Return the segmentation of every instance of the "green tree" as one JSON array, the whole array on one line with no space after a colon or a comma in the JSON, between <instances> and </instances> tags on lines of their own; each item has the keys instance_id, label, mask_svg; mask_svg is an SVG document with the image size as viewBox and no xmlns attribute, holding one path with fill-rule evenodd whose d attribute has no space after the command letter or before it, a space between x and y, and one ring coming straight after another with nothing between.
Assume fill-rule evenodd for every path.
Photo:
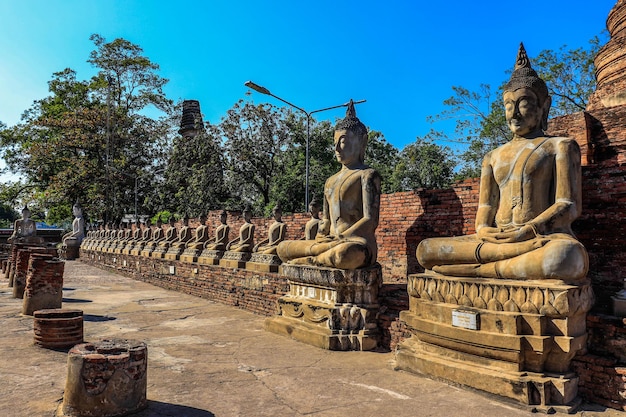
<instances>
[{"instance_id":1,"label":"green tree","mask_svg":"<svg viewBox=\"0 0 626 417\"><path fill-rule=\"evenodd\" d=\"M504 110L501 99L505 82L495 91L489 84L481 84L477 92L458 86L452 86L453 95L444 102L446 109L441 113L427 118L432 123L444 120L455 120L455 129L453 134L446 134L440 131L434 133L438 141L464 144L468 147L458 155L462 165L456 175L457 179L479 176L482 159L487 152L510 140L511 134L506 123ZM595 87L595 78L593 60L600 48L601 42L599 37L594 37L586 48L568 49L565 45L557 51L543 50L535 58L531 58L532 66L546 82L553 100L551 112L553 117L584 110L588 99ZM510 74L512 68L505 73Z\"/></svg>"},{"instance_id":2,"label":"green tree","mask_svg":"<svg viewBox=\"0 0 626 417\"><path fill-rule=\"evenodd\" d=\"M54 74L49 84L50 96L37 101L24 114L19 125L0 131L2 155L11 171L24 173L26 183L33 186L40 206L48 208L48 212L64 213L64 210L51 210L55 206L70 205L78 198L89 213L112 218L120 217L124 212L133 212L136 179L142 177L161 161L172 133L170 102L162 92L162 86L168 81L155 74L159 67L143 55L140 47L122 39L107 43L100 35L93 35L91 39L96 47L88 59L98 70L97 75L88 80L77 80L75 71L69 68ZM152 119L141 114L150 105L167 113L159 119ZM143 194L152 189L145 188Z\"/></svg>"},{"instance_id":3,"label":"green tree","mask_svg":"<svg viewBox=\"0 0 626 417\"><path fill-rule=\"evenodd\" d=\"M416 141L408 145L401 151L391 179L392 184L394 191L406 191L421 188L444 188L450 185L453 176L453 172L456 161L451 156L453 151L448 147L442 147L433 142L432 133L422 138L418 137Z\"/></svg>"},{"instance_id":4,"label":"green tree","mask_svg":"<svg viewBox=\"0 0 626 417\"><path fill-rule=\"evenodd\" d=\"M391 144L387 142L382 132L374 130L369 130L368 135L368 142L365 155L365 163L378 171L382 178L381 193L389 193L395 191L394 186L393 174L396 166L399 160L399 152L397 148Z\"/></svg>"},{"instance_id":5,"label":"green tree","mask_svg":"<svg viewBox=\"0 0 626 417\"><path fill-rule=\"evenodd\" d=\"M283 108L278 108L268 104L256 104L239 100L227 113L219 125L225 141L224 146L225 162L227 169L226 183L231 192L230 206L252 205L256 212L262 212L270 205L272 183L276 177L283 169L280 156L290 142L291 136L284 119L288 111Z\"/></svg>"},{"instance_id":6,"label":"green tree","mask_svg":"<svg viewBox=\"0 0 626 417\"><path fill-rule=\"evenodd\" d=\"M192 137L179 137L175 139L165 172L165 181L161 194L162 207L169 207L181 215L187 214L191 217L197 216L208 211L221 208L227 199L224 181L224 164L222 152L220 145L221 135L217 126L207 124L205 130Z\"/></svg>"}]
</instances>

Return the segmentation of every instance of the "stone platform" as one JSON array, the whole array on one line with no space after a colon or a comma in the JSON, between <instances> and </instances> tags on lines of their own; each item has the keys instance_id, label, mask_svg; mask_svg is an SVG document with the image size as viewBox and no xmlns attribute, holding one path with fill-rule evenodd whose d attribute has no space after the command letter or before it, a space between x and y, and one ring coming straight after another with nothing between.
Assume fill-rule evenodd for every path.
<instances>
[{"instance_id":1,"label":"stone platform","mask_svg":"<svg viewBox=\"0 0 626 417\"><path fill-rule=\"evenodd\" d=\"M280 273L289 278L290 292L278 300L279 315L265 320L265 330L290 337L299 341L328 350L373 350L377 348L379 337L376 318L379 309L378 298L378 291L382 281L382 268L378 264L369 268L354 270L343 270L327 268L291 265L281 265Z\"/></svg>"},{"instance_id":2,"label":"stone platform","mask_svg":"<svg viewBox=\"0 0 626 417\"><path fill-rule=\"evenodd\" d=\"M577 396L578 377L570 370L570 363L575 354L586 350L586 315L595 300L589 283L579 286L566 285L558 281L525 281L450 277L432 273L411 275L408 280L409 310L401 312L400 319L406 323L411 336L399 345L397 353L397 367L401 369L451 381L515 400L536 410L572 412L580 402Z\"/></svg>"}]
</instances>

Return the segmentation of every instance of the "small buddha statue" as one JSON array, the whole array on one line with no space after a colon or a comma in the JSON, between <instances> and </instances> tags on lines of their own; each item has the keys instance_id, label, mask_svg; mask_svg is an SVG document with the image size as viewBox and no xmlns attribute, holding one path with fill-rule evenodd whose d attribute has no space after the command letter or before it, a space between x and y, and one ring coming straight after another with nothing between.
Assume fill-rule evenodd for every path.
<instances>
[{"instance_id":1,"label":"small buddha statue","mask_svg":"<svg viewBox=\"0 0 626 417\"><path fill-rule=\"evenodd\" d=\"M349 269L355 269L371 266L376 262L377 250L375 231L378 225L380 200L381 177L375 170L364 164L365 151L368 137L367 128L356 116L352 100L347 109L346 117L337 124L334 135L335 156L342 165L341 170L326 180L324 189L323 214L315 240L285 240L278 245L277 253L281 260L286 263Z\"/></svg>"},{"instance_id":2,"label":"small buddha statue","mask_svg":"<svg viewBox=\"0 0 626 417\"><path fill-rule=\"evenodd\" d=\"M255 226L251 222L252 213L247 207L243 212L244 224L240 228L239 237L229 242L226 246L226 251L237 252L252 252L253 247L254 233Z\"/></svg>"},{"instance_id":3,"label":"small buddha statue","mask_svg":"<svg viewBox=\"0 0 626 417\"><path fill-rule=\"evenodd\" d=\"M320 217L321 205L319 201L314 197L312 201L309 204L309 212L311 219L306 223L305 228L304 240L315 240L321 220Z\"/></svg>"},{"instance_id":4,"label":"small buddha statue","mask_svg":"<svg viewBox=\"0 0 626 417\"><path fill-rule=\"evenodd\" d=\"M151 220L146 218L145 223L142 232L141 241L145 243L151 240L152 238L152 233Z\"/></svg>"},{"instance_id":5,"label":"small buddha statue","mask_svg":"<svg viewBox=\"0 0 626 417\"><path fill-rule=\"evenodd\" d=\"M182 226L178 232L178 236L177 240L170 244L170 248L183 249L187 246L187 243L193 239L192 229L189 226L189 217L185 214L182 220Z\"/></svg>"},{"instance_id":6,"label":"small buddha statue","mask_svg":"<svg viewBox=\"0 0 626 417\"><path fill-rule=\"evenodd\" d=\"M503 94L506 121L513 134L513 140L486 154L482 165L478 207L475 225L476 235L427 239L418 244L417 259L424 268L444 275L470 277L503 278L522 280L541 279L558 279L574 285L585 279L588 269L588 256L584 247L573 235L571 224L581 214L581 155L577 142L571 138L546 136L545 131L551 100L545 83L532 68L524 48L521 44L514 70Z\"/></svg>"},{"instance_id":7,"label":"small buddha statue","mask_svg":"<svg viewBox=\"0 0 626 417\"><path fill-rule=\"evenodd\" d=\"M227 213L224 209L220 215L220 225L216 228L215 233L215 238L212 240L208 240L204 245L204 249L209 251L213 250L218 251L225 251L228 243L229 231L229 227L227 223Z\"/></svg>"},{"instance_id":8,"label":"small buddha statue","mask_svg":"<svg viewBox=\"0 0 626 417\"><path fill-rule=\"evenodd\" d=\"M158 217L155 228L151 233L151 238L145 245L142 252L146 251L148 253L155 249L161 242L165 240L165 236L164 231L162 227L163 222L161 218L162 217Z\"/></svg>"},{"instance_id":9,"label":"small buddha statue","mask_svg":"<svg viewBox=\"0 0 626 417\"><path fill-rule=\"evenodd\" d=\"M175 220L173 216L170 216L169 221L169 228L168 228L164 239L158 243L158 247L163 248L169 248L172 244L176 242L178 238L178 232L175 226Z\"/></svg>"},{"instance_id":10,"label":"small buddha statue","mask_svg":"<svg viewBox=\"0 0 626 417\"><path fill-rule=\"evenodd\" d=\"M286 226L284 222L282 222L282 210L278 203L273 210L273 217L275 220L268 230L268 237L255 245L253 249L253 253L270 254L275 255L276 253L277 245L285 239L286 231Z\"/></svg>"},{"instance_id":11,"label":"small buddha statue","mask_svg":"<svg viewBox=\"0 0 626 417\"><path fill-rule=\"evenodd\" d=\"M85 225L83 215L83 211L79 201L77 200L73 207L72 212L75 217L72 223L72 231L67 233L62 237L62 241L64 245L69 246L80 246L82 242L85 235L84 232Z\"/></svg>"},{"instance_id":12,"label":"small buddha statue","mask_svg":"<svg viewBox=\"0 0 626 417\"><path fill-rule=\"evenodd\" d=\"M192 249L198 251L203 250L205 243L209 240L210 236L208 232L208 228L206 224L207 219L207 215L204 213L199 216L200 225L196 229L196 235L194 239L189 241L186 246L188 249Z\"/></svg>"}]
</instances>

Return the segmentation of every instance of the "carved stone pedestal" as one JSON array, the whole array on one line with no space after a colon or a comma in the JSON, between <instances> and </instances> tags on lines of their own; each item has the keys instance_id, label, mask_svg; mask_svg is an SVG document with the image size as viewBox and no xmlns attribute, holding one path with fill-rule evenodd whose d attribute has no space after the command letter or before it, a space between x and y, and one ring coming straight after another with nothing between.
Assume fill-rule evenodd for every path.
<instances>
[{"instance_id":1,"label":"carved stone pedestal","mask_svg":"<svg viewBox=\"0 0 626 417\"><path fill-rule=\"evenodd\" d=\"M67 260L73 260L78 258L79 256L79 252L80 246L62 244L58 251L58 255L60 259Z\"/></svg>"},{"instance_id":2,"label":"carved stone pedestal","mask_svg":"<svg viewBox=\"0 0 626 417\"><path fill-rule=\"evenodd\" d=\"M515 400L535 410L572 412L580 402L577 396L578 378L570 369L570 361L577 352L584 352L586 348L586 315L595 300L589 283L579 286L566 285L558 281L528 281L449 277L433 273L412 275L408 277L409 310L400 313L400 319L406 324L411 336L400 344L397 351L397 368L447 380Z\"/></svg>"},{"instance_id":3,"label":"carved stone pedestal","mask_svg":"<svg viewBox=\"0 0 626 417\"><path fill-rule=\"evenodd\" d=\"M184 247L175 247L171 246L164 255L163 258L167 260L178 260L185 249Z\"/></svg>"},{"instance_id":4,"label":"carved stone pedestal","mask_svg":"<svg viewBox=\"0 0 626 417\"><path fill-rule=\"evenodd\" d=\"M226 251L223 256L219 261L219 265L226 268L237 268L244 269L246 266L246 262L251 258L251 253L247 252L238 252Z\"/></svg>"},{"instance_id":5,"label":"carved stone pedestal","mask_svg":"<svg viewBox=\"0 0 626 417\"><path fill-rule=\"evenodd\" d=\"M265 330L286 336L311 345L330 350L374 350L378 345L379 335L376 318L379 309L378 292L382 282L382 269L377 263L374 267L355 270L346 270L290 265L281 265L280 274L289 277L290 292L278 300L278 315L265 321Z\"/></svg>"},{"instance_id":6,"label":"carved stone pedestal","mask_svg":"<svg viewBox=\"0 0 626 417\"><path fill-rule=\"evenodd\" d=\"M179 257L180 261L185 262L192 263L197 262L198 258L199 255L201 251L198 250L193 248L186 248L183 252Z\"/></svg>"},{"instance_id":7,"label":"carved stone pedestal","mask_svg":"<svg viewBox=\"0 0 626 417\"><path fill-rule=\"evenodd\" d=\"M198 264L216 265L220 265L220 260L224 255L225 251L211 250L204 249L200 255L197 259Z\"/></svg>"},{"instance_id":8,"label":"carved stone pedestal","mask_svg":"<svg viewBox=\"0 0 626 417\"><path fill-rule=\"evenodd\" d=\"M279 271L279 267L282 262L277 255L268 254L252 253L250 260L246 264L246 269L249 270L261 272L271 272L275 273Z\"/></svg>"},{"instance_id":9,"label":"carved stone pedestal","mask_svg":"<svg viewBox=\"0 0 626 417\"><path fill-rule=\"evenodd\" d=\"M163 246L159 245L154 248L154 250L150 253L150 257L162 259L165 255L169 249L169 247L167 246Z\"/></svg>"},{"instance_id":10,"label":"carved stone pedestal","mask_svg":"<svg viewBox=\"0 0 626 417\"><path fill-rule=\"evenodd\" d=\"M155 250L155 246L149 245L145 245L142 250L141 249L140 255L144 257L151 257L152 252Z\"/></svg>"},{"instance_id":11,"label":"carved stone pedestal","mask_svg":"<svg viewBox=\"0 0 626 417\"><path fill-rule=\"evenodd\" d=\"M145 243L143 242L139 242L134 245L134 247L130 250L129 254L135 256L139 256L145 247Z\"/></svg>"}]
</instances>

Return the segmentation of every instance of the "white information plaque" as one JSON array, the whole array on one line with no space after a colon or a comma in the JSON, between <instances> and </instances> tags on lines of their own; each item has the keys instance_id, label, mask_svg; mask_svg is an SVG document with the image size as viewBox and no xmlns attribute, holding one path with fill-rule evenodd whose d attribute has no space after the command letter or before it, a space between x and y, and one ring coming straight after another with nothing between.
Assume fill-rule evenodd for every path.
<instances>
[{"instance_id":1,"label":"white information plaque","mask_svg":"<svg viewBox=\"0 0 626 417\"><path fill-rule=\"evenodd\" d=\"M459 327L472 330L479 330L479 314L471 311L463 310L452 310L452 325L455 327Z\"/></svg>"}]
</instances>

